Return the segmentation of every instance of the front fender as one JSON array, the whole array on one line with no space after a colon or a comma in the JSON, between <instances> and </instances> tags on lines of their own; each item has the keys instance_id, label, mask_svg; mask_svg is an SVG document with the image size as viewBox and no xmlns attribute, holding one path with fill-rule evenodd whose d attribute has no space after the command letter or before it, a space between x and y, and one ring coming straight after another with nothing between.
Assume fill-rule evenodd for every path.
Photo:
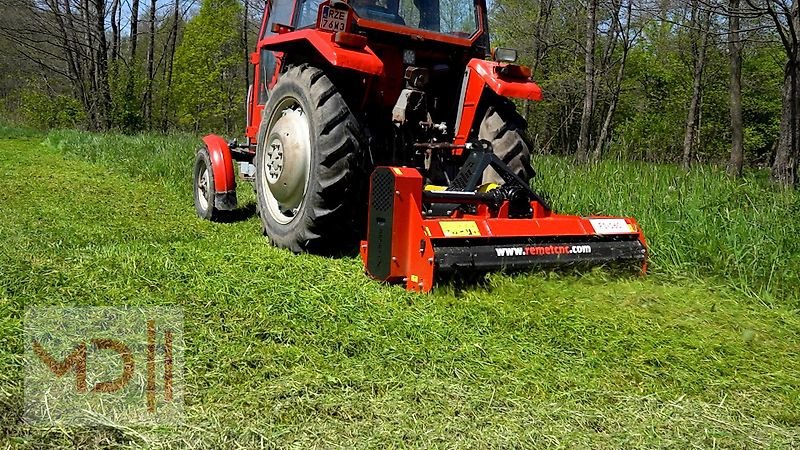
<instances>
[{"instance_id":1,"label":"front fender","mask_svg":"<svg viewBox=\"0 0 800 450\"><path fill-rule=\"evenodd\" d=\"M313 29L303 29L282 34L272 35L260 41L258 47L277 52L290 52L294 50L298 50L303 46L309 46L333 66L339 68L348 69L376 76L382 75L384 71L384 64L367 45L362 49L342 47L332 41L333 34Z\"/></svg>"},{"instance_id":2,"label":"front fender","mask_svg":"<svg viewBox=\"0 0 800 450\"><path fill-rule=\"evenodd\" d=\"M487 87L501 97L522 99L539 101L543 99L541 88L534 82L525 78L512 78L501 75L497 69L505 65L502 63L474 58L468 64L465 75L456 123L456 136L454 141L455 145L462 145L466 143L473 125L479 103L484 91Z\"/></svg>"},{"instance_id":3,"label":"front fender","mask_svg":"<svg viewBox=\"0 0 800 450\"><path fill-rule=\"evenodd\" d=\"M497 69L505 64L492 61L476 59L472 59L468 65L468 70L472 71L479 76L482 81L496 93L502 97L524 99L537 101L541 101L543 97L541 89L536 83L526 78L508 78L498 73Z\"/></svg>"},{"instance_id":4,"label":"front fender","mask_svg":"<svg viewBox=\"0 0 800 450\"><path fill-rule=\"evenodd\" d=\"M219 194L231 192L235 192L236 184L232 158L228 143L221 137L217 135L211 134L204 137L203 141L209 152L211 160L215 191Z\"/></svg>"}]
</instances>

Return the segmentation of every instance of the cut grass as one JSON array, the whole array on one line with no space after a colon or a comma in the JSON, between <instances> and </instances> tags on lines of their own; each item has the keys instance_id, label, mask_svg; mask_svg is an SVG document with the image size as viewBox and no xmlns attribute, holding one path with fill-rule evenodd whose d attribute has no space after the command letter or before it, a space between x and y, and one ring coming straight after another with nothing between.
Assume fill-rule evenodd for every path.
<instances>
[{"instance_id":1,"label":"cut grass","mask_svg":"<svg viewBox=\"0 0 800 450\"><path fill-rule=\"evenodd\" d=\"M601 271L579 276L547 274L491 275L487 286L458 291L451 286L438 287L431 296L418 296L365 279L355 258L330 259L307 255L296 256L269 246L255 217L237 223L213 224L195 218L188 179L193 143L190 139L110 138L70 133L50 136L50 143L61 142L60 151L32 140L0 140L0 210L0 319L0 410L3 438L21 447L55 446L238 447L272 446L555 447L794 447L800 444L800 320L788 300L767 305L731 290L716 290L723 278L695 282L656 265L656 275L645 279L609 277ZM104 428L47 430L19 425L22 391L19 363L23 309L37 305L176 305L184 308L186 343L186 426L172 430ZM150 142L150 151L136 146L139 140Z\"/></svg>"}]
</instances>

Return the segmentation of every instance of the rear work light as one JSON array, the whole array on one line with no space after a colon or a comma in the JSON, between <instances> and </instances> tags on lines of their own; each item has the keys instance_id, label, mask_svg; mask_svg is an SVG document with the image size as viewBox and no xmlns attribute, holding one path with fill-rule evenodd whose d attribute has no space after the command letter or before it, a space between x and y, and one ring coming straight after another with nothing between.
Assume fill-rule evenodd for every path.
<instances>
[{"instance_id":1,"label":"rear work light","mask_svg":"<svg viewBox=\"0 0 800 450\"><path fill-rule=\"evenodd\" d=\"M497 47L492 52L492 58L498 62L513 63L517 61L518 55L517 50L509 48Z\"/></svg>"}]
</instances>

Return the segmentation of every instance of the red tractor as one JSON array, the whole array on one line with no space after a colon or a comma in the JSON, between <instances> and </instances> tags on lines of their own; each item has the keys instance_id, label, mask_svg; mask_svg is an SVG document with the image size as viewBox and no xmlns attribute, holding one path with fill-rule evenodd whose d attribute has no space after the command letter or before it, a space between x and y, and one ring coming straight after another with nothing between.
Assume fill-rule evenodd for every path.
<instances>
[{"instance_id":1,"label":"red tractor","mask_svg":"<svg viewBox=\"0 0 800 450\"><path fill-rule=\"evenodd\" d=\"M613 218L592 219L557 215L528 187L534 172L530 163L530 148L524 137L525 123L510 99L542 100L541 90L531 79L530 69L516 63L516 50L489 48L486 0L267 0L256 50L250 57L255 79L248 93L246 140L240 143L209 134L197 155L194 171L196 213L211 221L237 206L233 161L239 162L241 178L255 183L258 210L266 234L274 245L296 252L328 253L354 247L359 238L367 272L379 279L405 282L409 289L428 291L433 282L433 269L456 271L562 263L634 261L643 268L647 249L640 229L633 219Z\"/></svg>"}]
</instances>

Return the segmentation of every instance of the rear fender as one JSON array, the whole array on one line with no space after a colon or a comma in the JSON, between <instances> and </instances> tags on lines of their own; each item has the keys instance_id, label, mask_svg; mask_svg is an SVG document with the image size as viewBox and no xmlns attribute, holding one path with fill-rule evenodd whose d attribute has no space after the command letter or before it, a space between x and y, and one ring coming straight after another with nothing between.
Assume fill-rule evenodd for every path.
<instances>
[{"instance_id":1,"label":"rear fender","mask_svg":"<svg viewBox=\"0 0 800 450\"><path fill-rule=\"evenodd\" d=\"M474 58L468 64L464 78L456 123L456 135L454 143L461 146L467 142L476 117L478 106L486 88L488 88L501 97L541 101L542 97L541 88L534 82L526 78L512 78L501 75L497 69L505 64L501 63Z\"/></svg>"},{"instance_id":2,"label":"rear fender","mask_svg":"<svg viewBox=\"0 0 800 450\"><path fill-rule=\"evenodd\" d=\"M303 29L282 34L278 34L269 36L259 42L259 48L290 54L294 51L301 51L309 47L334 67L356 71L375 76L381 76L384 72L384 64L367 45L363 49L343 47L333 42L334 34L314 29Z\"/></svg>"},{"instance_id":3,"label":"rear fender","mask_svg":"<svg viewBox=\"0 0 800 450\"><path fill-rule=\"evenodd\" d=\"M230 210L236 208L236 191L235 174L233 166L233 161L228 143L221 136L211 134L204 137L203 141L208 150L211 159L214 182L214 186L216 194L215 199L215 208L222 210Z\"/></svg>"}]
</instances>

